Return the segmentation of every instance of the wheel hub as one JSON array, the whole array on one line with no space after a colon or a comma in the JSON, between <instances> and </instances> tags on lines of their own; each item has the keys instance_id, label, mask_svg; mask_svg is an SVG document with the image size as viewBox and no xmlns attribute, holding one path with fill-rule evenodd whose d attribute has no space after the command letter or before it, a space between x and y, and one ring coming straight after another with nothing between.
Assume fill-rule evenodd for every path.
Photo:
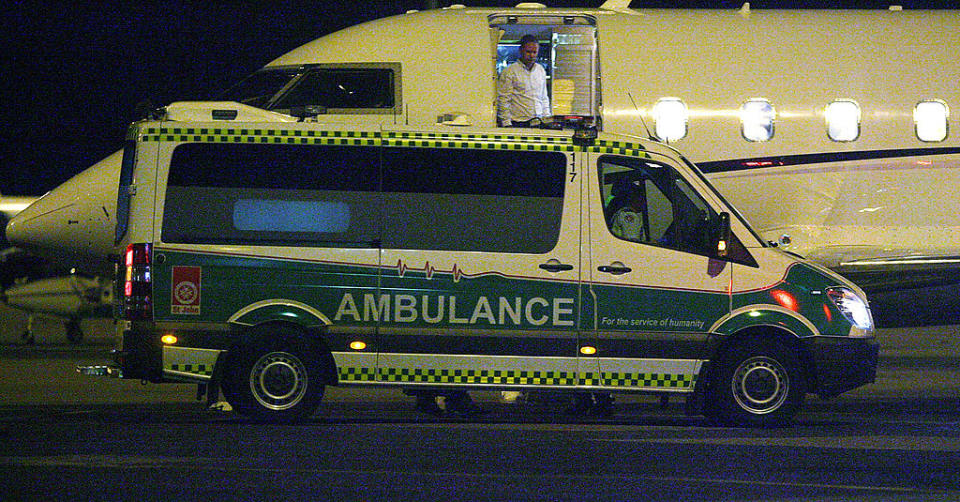
<instances>
[{"instance_id":1,"label":"wheel hub","mask_svg":"<svg viewBox=\"0 0 960 502\"><path fill-rule=\"evenodd\" d=\"M250 385L253 396L260 404L269 409L282 410L295 406L305 395L307 387L307 372L303 363L295 356L289 353L281 352L273 352L265 355L258 360L251 370L250 379Z\"/></svg>"},{"instance_id":2,"label":"wheel hub","mask_svg":"<svg viewBox=\"0 0 960 502\"><path fill-rule=\"evenodd\" d=\"M770 413L781 407L788 397L790 383L785 368L777 361L768 357L755 357L742 362L735 371L732 380L733 394L738 404L745 410L751 413L760 414Z\"/></svg>"}]
</instances>

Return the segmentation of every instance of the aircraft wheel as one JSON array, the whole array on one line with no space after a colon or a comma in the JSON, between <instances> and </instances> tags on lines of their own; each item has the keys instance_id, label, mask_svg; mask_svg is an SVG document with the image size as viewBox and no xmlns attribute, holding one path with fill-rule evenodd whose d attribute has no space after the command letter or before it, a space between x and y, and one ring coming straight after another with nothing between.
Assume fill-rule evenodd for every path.
<instances>
[{"instance_id":1,"label":"aircraft wheel","mask_svg":"<svg viewBox=\"0 0 960 502\"><path fill-rule=\"evenodd\" d=\"M75 319L69 319L65 324L66 336L69 342L73 344L78 344L82 341L83 337L83 332L79 321Z\"/></svg>"},{"instance_id":2,"label":"aircraft wheel","mask_svg":"<svg viewBox=\"0 0 960 502\"><path fill-rule=\"evenodd\" d=\"M741 342L729 348L721 358L717 376L712 386L710 405L713 409L708 415L714 415L722 422L730 425L766 427L788 425L801 407L805 392L803 379L796 353L773 340L749 339Z\"/></svg>"},{"instance_id":3,"label":"aircraft wheel","mask_svg":"<svg viewBox=\"0 0 960 502\"><path fill-rule=\"evenodd\" d=\"M313 414L323 397L324 385L321 358L317 344L309 342L305 335L294 328L276 325L257 328L252 343L237 348L236 360L230 366L224 387L225 395L238 412L258 419L281 422L292 422L304 420Z\"/></svg>"}]
</instances>

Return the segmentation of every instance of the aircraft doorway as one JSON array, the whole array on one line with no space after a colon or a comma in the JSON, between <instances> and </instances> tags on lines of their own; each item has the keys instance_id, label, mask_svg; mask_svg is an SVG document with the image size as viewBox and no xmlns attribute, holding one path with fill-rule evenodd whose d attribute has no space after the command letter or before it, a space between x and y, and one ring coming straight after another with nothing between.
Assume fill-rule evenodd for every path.
<instances>
[{"instance_id":1,"label":"aircraft doorway","mask_svg":"<svg viewBox=\"0 0 960 502\"><path fill-rule=\"evenodd\" d=\"M490 17L490 25L492 57L492 89L495 110L497 106L497 84L499 76L507 67L518 59L520 54L520 39L526 35L532 35L538 40L540 48L536 63L544 67L552 117L545 120L544 128L574 128L588 126L600 126L601 100L596 20L590 16L542 15L519 16L513 15L499 15Z\"/></svg>"}]
</instances>

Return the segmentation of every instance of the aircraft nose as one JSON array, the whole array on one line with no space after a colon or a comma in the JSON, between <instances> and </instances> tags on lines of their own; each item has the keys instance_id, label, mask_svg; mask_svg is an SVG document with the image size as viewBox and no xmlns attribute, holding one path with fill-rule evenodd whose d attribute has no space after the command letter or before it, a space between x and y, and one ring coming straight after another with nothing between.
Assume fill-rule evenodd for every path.
<instances>
[{"instance_id":1,"label":"aircraft nose","mask_svg":"<svg viewBox=\"0 0 960 502\"><path fill-rule=\"evenodd\" d=\"M6 236L11 244L48 256L61 256L66 253L95 257L104 257L113 253L116 199L122 152L116 152L52 190L16 215L7 225Z\"/></svg>"},{"instance_id":2,"label":"aircraft nose","mask_svg":"<svg viewBox=\"0 0 960 502\"><path fill-rule=\"evenodd\" d=\"M56 227L62 226L64 222L74 220L74 206L69 193L73 190L62 190L66 183L45 195L23 210L8 222L6 228L6 238L11 244L25 249L36 250L52 247L62 234L62 229Z\"/></svg>"}]
</instances>

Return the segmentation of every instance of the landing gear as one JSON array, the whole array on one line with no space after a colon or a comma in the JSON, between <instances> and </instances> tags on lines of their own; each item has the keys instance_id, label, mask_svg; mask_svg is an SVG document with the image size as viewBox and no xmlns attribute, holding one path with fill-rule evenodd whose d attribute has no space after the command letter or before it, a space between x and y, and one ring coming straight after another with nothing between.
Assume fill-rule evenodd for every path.
<instances>
[{"instance_id":1,"label":"landing gear","mask_svg":"<svg viewBox=\"0 0 960 502\"><path fill-rule=\"evenodd\" d=\"M21 338L25 345L33 345L35 342L35 338L33 330L34 316L29 314L26 328L21 334Z\"/></svg>"},{"instance_id":2,"label":"landing gear","mask_svg":"<svg viewBox=\"0 0 960 502\"><path fill-rule=\"evenodd\" d=\"M73 345L77 345L82 341L84 334L80 323L80 319L76 318L70 318L65 323L65 332L67 340ZM34 329L35 315L29 315L26 328L21 334L21 339L25 345L32 345L36 342Z\"/></svg>"},{"instance_id":3,"label":"landing gear","mask_svg":"<svg viewBox=\"0 0 960 502\"><path fill-rule=\"evenodd\" d=\"M66 321L65 326L66 335L67 339L70 343L75 345L80 343L83 338L83 333L79 319L70 319Z\"/></svg>"}]
</instances>

